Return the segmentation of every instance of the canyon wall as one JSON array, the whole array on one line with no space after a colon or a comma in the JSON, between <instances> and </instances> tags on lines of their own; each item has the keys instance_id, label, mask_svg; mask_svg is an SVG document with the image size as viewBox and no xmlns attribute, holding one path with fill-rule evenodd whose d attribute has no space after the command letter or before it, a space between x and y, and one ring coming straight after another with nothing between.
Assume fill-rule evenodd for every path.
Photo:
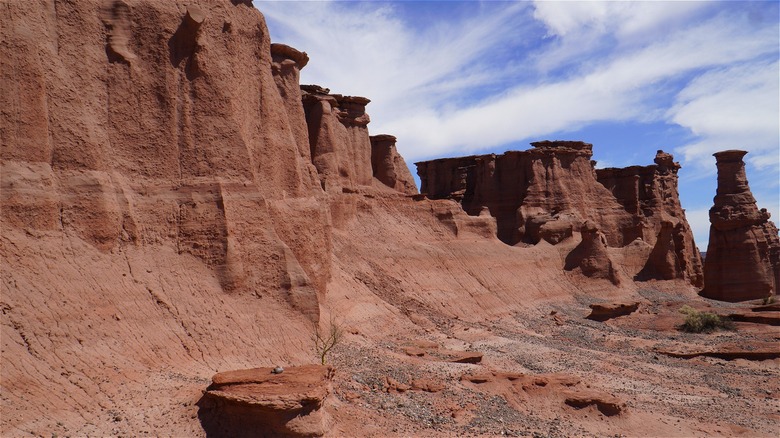
<instances>
[{"instance_id":1,"label":"canyon wall","mask_svg":"<svg viewBox=\"0 0 780 438\"><path fill-rule=\"evenodd\" d=\"M416 163L421 181L421 192L434 199L452 199L460 203L468 214L476 215L486 207L497 220L499 238L507 244L534 244L542 240L555 244L571 235L587 221L591 221L590 227L601 231L610 247L622 247L639 238L654 248L637 279L668 279L683 278L699 287L702 283L701 258L694 244L692 233L680 204L677 189L677 171L679 167L670 154L659 151L655 159L656 164L644 167L634 166L623 169L595 169L592 160L592 144L574 141L545 141L532 143L533 148L526 151L512 151L499 155L495 154L436 160Z\"/></svg>"},{"instance_id":2,"label":"canyon wall","mask_svg":"<svg viewBox=\"0 0 780 438\"><path fill-rule=\"evenodd\" d=\"M767 298L776 293L780 284L780 241L777 227L769 220L770 216L766 209L759 209L749 187L743 158L747 151L729 150L715 153L718 172L718 185L713 207L709 211L710 223L710 238L704 268L704 288L700 295L710 298L725 301L743 301L753 299Z\"/></svg>"}]
</instances>

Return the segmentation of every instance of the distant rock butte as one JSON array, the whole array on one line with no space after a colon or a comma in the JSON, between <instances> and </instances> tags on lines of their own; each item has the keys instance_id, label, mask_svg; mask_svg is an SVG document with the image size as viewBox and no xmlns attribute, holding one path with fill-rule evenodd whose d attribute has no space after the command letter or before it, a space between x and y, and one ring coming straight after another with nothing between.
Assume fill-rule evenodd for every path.
<instances>
[{"instance_id":1,"label":"distant rock butte","mask_svg":"<svg viewBox=\"0 0 780 438\"><path fill-rule=\"evenodd\" d=\"M777 293L780 282L780 241L777 228L773 222L769 220L770 214L764 209L759 210L749 187L743 158L748 152L739 150L727 150L715 154L718 172L718 185L713 207L709 211L711 225L709 243L704 269L704 288L701 293L703 297L732 302L765 298Z\"/></svg>"},{"instance_id":2,"label":"distant rock butte","mask_svg":"<svg viewBox=\"0 0 780 438\"><path fill-rule=\"evenodd\" d=\"M606 247L622 247L639 238L654 248L637 279L685 279L695 286L702 286L702 267L700 255L694 244L693 235L679 201L677 172L680 167L669 153L658 151L653 165L622 168L595 169L591 144L577 141L543 141L532 143L533 149L495 154L441 159L416 163L421 182L421 192L434 199L452 199L460 203L468 214L476 216L486 208L497 219L498 237L507 244L514 245L521 242L531 244L544 240L556 244L569 237L588 220L604 235Z\"/></svg>"}]
</instances>

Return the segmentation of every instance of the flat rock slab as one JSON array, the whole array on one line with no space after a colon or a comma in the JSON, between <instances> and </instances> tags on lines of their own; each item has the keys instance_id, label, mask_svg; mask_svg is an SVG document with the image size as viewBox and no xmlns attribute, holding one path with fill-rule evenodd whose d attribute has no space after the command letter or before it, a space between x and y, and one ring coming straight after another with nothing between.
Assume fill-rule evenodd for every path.
<instances>
[{"instance_id":1,"label":"flat rock slab","mask_svg":"<svg viewBox=\"0 0 780 438\"><path fill-rule=\"evenodd\" d=\"M626 302L622 303L604 303L590 304L591 312L586 318L588 319L602 322L614 318L632 313L638 309L640 302Z\"/></svg>"},{"instance_id":2,"label":"flat rock slab","mask_svg":"<svg viewBox=\"0 0 780 438\"><path fill-rule=\"evenodd\" d=\"M729 318L734 321L745 322L775 326L780 326L780 311L766 311L756 312L741 312L729 314Z\"/></svg>"},{"instance_id":3,"label":"flat rock slab","mask_svg":"<svg viewBox=\"0 0 780 438\"><path fill-rule=\"evenodd\" d=\"M216 374L203 397L199 402L201 423L209 436L285 436L290 437L323 435L327 429L327 417L322 409L326 398L332 392L331 382L334 372L333 367L317 365L308 365L297 367L290 367L279 373L274 373L272 368L258 368L230 371Z\"/></svg>"},{"instance_id":4,"label":"flat rock slab","mask_svg":"<svg viewBox=\"0 0 780 438\"><path fill-rule=\"evenodd\" d=\"M768 360L780 358L780 349L776 344L766 343L752 343L740 346L728 345L714 346L713 348L706 350L684 352L667 350L658 350L659 353L669 356L687 359L702 356L714 357L726 360L742 359L751 360Z\"/></svg>"}]
</instances>

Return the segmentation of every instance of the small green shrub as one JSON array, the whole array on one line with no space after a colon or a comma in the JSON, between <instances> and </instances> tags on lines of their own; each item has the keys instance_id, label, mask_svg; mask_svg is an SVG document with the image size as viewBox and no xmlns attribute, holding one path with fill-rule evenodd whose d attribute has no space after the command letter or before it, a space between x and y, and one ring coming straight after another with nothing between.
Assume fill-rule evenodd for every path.
<instances>
[{"instance_id":1,"label":"small green shrub","mask_svg":"<svg viewBox=\"0 0 780 438\"><path fill-rule=\"evenodd\" d=\"M729 330L733 330L734 326L731 320L725 317L709 312L701 312L685 304L679 311L679 312L685 315L685 321L679 328L685 332L696 333L700 333L704 332L709 333L718 329Z\"/></svg>"},{"instance_id":2,"label":"small green shrub","mask_svg":"<svg viewBox=\"0 0 780 438\"><path fill-rule=\"evenodd\" d=\"M762 304L765 305L767 305L775 303L776 299L775 295L769 295L762 300Z\"/></svg>"}]
</instances>

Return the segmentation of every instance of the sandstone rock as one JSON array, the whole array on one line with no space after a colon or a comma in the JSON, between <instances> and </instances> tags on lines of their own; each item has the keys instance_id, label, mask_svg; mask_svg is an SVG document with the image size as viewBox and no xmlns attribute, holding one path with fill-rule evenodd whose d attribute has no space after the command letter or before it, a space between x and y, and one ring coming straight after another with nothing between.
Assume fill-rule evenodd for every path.
<instances>
[{"instance_id":1,"label":"sandstone rock","mask_svg":"<svg viewBox=\"0 0 780 438\"><path fill-rule=\"evenodd\" d=\"M654 248L643 269L637 277L638 280L657 279L686 279L692 284L699 287L703 285L702 261L693 239L693 235L680 203L678 192L678 178L677 173L680 167L671 154L658 150L652 166L632 166L624 168L609 168L596 170L598 181L610 190L626 211L634 216L636 227L629 231L632 238L640 238Z\"/></svg>"},{"instance_id":2,"label":"sandstone rock","mask_svg":"<svg viewBox=\"0 0 780 438\"><path fill-rule=\"evenodd\" d=\"M637 310L639 306L639 302L633 302L629 303L606 303L590 304L591 312L586 318L597 321L604 321L621 316L630 314Z\"/></svg>"},{"instance_id":3,"label":"sandstone rock","mask_svg":"<svg viewBox=\"0 0 780 438\"><path fill-rule=\"evenodd\" d=\"M612 416L621 414L625 408L625 404L615 397L601 391L589 390L583 390L579 392L566 392L565 395L566 396L565 403L575 408L580 409L593 405L605 416Z\"/></svg>"},{"instance_id":4,"label":"sandstone rock","mask_svg":"<svg viewBox=\"0 0 780 438\"><path fill-rule=\"evenodd\" d=\"M371 185L373 178L371 159L372 152L371 143L366 126L371 120L365 112L365 106L371 101L367 98L329 94L329 90L316 86L302 86L302 98L307 124L312 160L318 172L322 186L326 191L336 193L341 192L343 188L352 189L361 185Z\"/></svg>"},{"instance_id":5,"label":"sandstone rock","mask_svg":"<svg viewBox=\"0 0 780 438\"><path fill-rule=\"evenodd\" d=\"M677 190L677 171L679 167L670 154L658 151L654 166L634 166L623 169L594 169L591 144L573 141L545 141L533 143L534 149L526 151L512 151L502 154L442 159L416 163L422 184L421 191L433 199L447 198L460 202L467 214L476 216L486 206L496 219L498 239L513 245L519 242L535 244L542 239L556 245L567 238L587 220L593 221L605 236L609 247L622 247L639 238L657 248L650 259L643 262L647 267L637 279L669 279L684 278L696 286L702 283L701 260L679 201ZM662 230L664 221L674 224L671 230Z\"/></svg>"},{"instance_id":6,"label":"sandstone rock","mask_svg":"<svg viewBox=\"0 0 780 438\"><path fill-rule=\"evenodd\" d=\"M463 363L476 364L481 362L483 357L483 353L479 352L467 351L447 351L447 361L457 363Z\"/></svg>"},{"instance_id":7,"label":"sandstone rock","mask_svg":"<svg viewBox=\"0 0 780 438\"><path fill-rule=\"evenodd\" d=\"M445 389L446 385L441 382L431 379L414 379L411 383L411 389L423 391L433 393L439 392Z\"/></svg>"},{"instance_id":8,"label":"sandstone rock","mask_svg":"<svg viewBox=\"0 0 780 438\"><path fill-rule=\"evenodd\" d=\"M541 240L540 231L545 223L563 217L577 226L589 218L606 230L611 246L621 246L624 242L622 229L631 227L632 219L601 184L597 182L591 161L592 145L573 141L545 141L532 143L533 149L526 151L510 151L500 155L473 156L416 163L421 181L421 192L434 199L449 198L460 202L467 213L475 216L486 206L497 221L499 239L511 245L521 242L536 243ZM558 231L565 231L565 224L560 224ZM551 237L557 233L546 233Z\"/></svg>"},{"instance_id":9,"label":"sandstone rock","mask_svg":"<svg viewBox=\"0 0 780 438\"><path fill-rule=\"evenodd\" d=\"M311 150L305 112L302 105L302 95L300 85L300 72L308 63L309 59L307 54L284 44L272 43L271 48L273 76L279 92L283 100L289 121L292 134L295 139L300 157L300 165L304 171L307 183L312 186L320 184L316 169L311 160Z\"/></svg>"},{"instance_id":10,"label":"sandstone rock","mask_svg":"<svg viewBox=\"0 0 780 438\"><path fill-rule=\"evenodd\" d=\"M200 408L198 415L207 434L217 436L274 436L299 437L322 436L328 431L328 416L324 411L324 403L332 391L331 384L334 371L331 367L316 365L309 365L297 367L289 367L282 373L274 373L274 368L259 368L218 373L212 378L213 382L198 403Z\"/></svg>"},{"instance_id":11,"label":"sandstone rock","mask_svg":"<svg viewBox=\"0 0 780 438\"><path fill-rule=\"evenodd\" d=\"M714 357L726 360L744 359L747 360L768 360L780 358L780 350L778 350L776 345L772 344L749 341L741 345L732 345L728 344L722 345L716 345L705 350L689 351L675 351L664 349L658 350L659 353L673 357L688 359L701 356Z\"/></svg>"},{"instance_id":12,"label":"sandstone rock","mask_svg":"<svg viewBox=\"0 0 780 438\"><path fill-rule=\"evenodd\" d=\"M397 151L395 146L396 138L392 135L383 135L370 136L372 151L372 168L374 177L387 186L406 194L413 195L418 193L416 185L412 176L403 158Z\"/></svg>"},{"instance_id":13,"label":"sandstone rock","mask_svg":"<svg viewBox=\"0 0 780 438\"><path fill-rule=\"evenodd\" d=\"M728 318L733 321L741 322L745 322L775 326L780 326L780 311L766 311L756 312L744 312L732 313L728 315Z\"/></svg>"},{"instance_id":14,"label":"sandstone rock","mask_svg":"<svg viewBox=\"0 0 780 438\"><path fill-rule=\"evenodd\" d=\"M598 229L594 223L590 221L586 221L581 230L582 238L581 243L570 252L566 257L564 269L570 271L578 268L582 274L591 278L597 278L608 279L614 284L620 283L616 270L607 250L606 241L603 234Z\"/></svg>"},{"instance_id":15,"label":"sandstone rock","mask_svg":"<svg viewBox=\"0 0 780 438\"><path fill-rule=\"evenodd\" d=\"M780 240L777 227L769 219L770 215L765 209L759 210L748 185L743 158L747 152L736 150L715 153L718 170L718 187L713 206L709 213L711 223L709 244L704 269L704 288L701 292L702 296L718 300L735 302L767 297L776 294L780 280Z\"/></svg>"}]
</instances>

